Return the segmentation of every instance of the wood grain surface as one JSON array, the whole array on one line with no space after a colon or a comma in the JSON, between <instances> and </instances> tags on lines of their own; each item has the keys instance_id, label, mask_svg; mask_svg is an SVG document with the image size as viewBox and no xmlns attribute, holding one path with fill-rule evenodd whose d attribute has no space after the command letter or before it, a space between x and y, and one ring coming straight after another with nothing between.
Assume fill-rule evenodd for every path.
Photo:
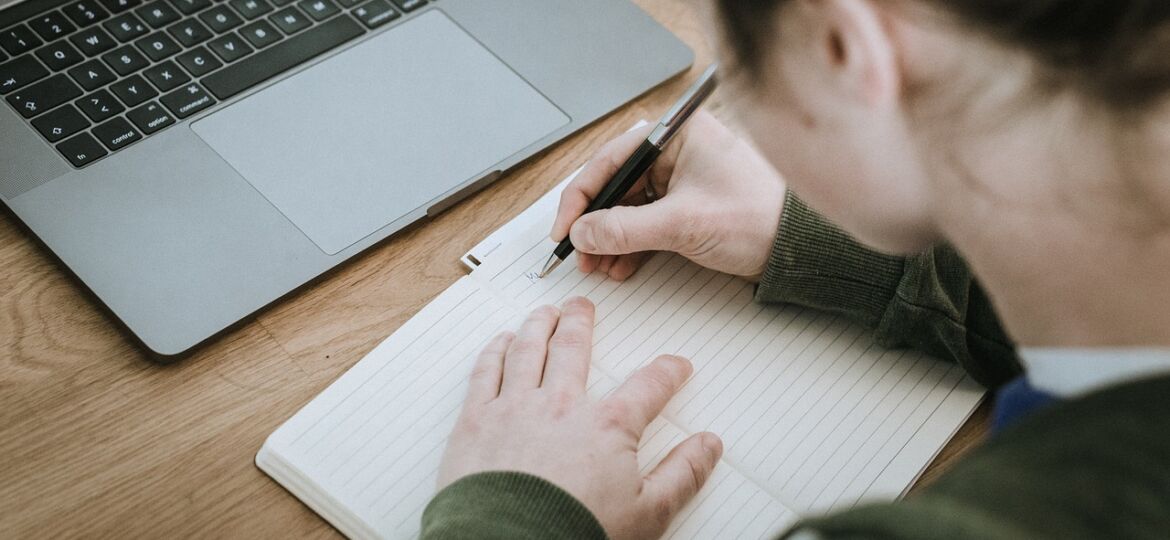
<instances>
[{"instance_id":1,"label":"wood grain surface","mask_svg":"<svg viewBox=\"0 0 1170 540\"><path fill-rule=\"evenodd\" d=\"M439 293L465 273L457 261L464 251L531 203L601 146L639 119L657 117L713 57L703 35L704 24L690 3L677 0L636 0L646 10L696 50L696 67L539 156L487 189L427 223L367 251L324 280L272 307L177 365L161 366L153 363L120 332L102 310L7 214L0 218L0 537L336 537L334 529L254 467L253 456L270 433ZM984 409L957 436L923 478L928 481L982 437L987 422Z\"/></svg>"}]
</instances>

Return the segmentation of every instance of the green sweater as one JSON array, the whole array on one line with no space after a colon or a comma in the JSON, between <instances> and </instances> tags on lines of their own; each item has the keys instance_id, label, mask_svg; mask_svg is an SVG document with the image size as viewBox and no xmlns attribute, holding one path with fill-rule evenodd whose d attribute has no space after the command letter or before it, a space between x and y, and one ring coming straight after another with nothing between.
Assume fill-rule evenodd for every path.
<instances>
[{"instance_id":1,"label":"green sweater","mask_svg":"<svg viewBox=\"0 0 1170 540\"><path fill-rule=\"evenodd\" d=\"M1170 538L1170 376L1120 386L1040 410L993 437L932 485L900 502L867 506L801 522L790 535L819 538ZM973 378L993 389L1022 373L1012 347L988 300L957 253L943 246L910 258L885 256L866 249L790 195L769 264L757 290L758 301L795 303L843 314L873 328L881 345L914 348L962 365ZM463 478L437 494L422 516L422 538L429 540L472 538L605 538L605 532L586 507L558 487L542 479L516 472L487 472Z\"/></svg>"}]
</instances>

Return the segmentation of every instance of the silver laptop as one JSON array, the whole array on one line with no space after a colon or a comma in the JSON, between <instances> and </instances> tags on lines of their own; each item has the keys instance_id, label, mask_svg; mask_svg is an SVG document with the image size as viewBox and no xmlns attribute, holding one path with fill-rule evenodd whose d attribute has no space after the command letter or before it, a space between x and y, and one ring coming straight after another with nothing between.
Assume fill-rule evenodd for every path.
<instances>
[{"instance_id":1,"label":"silver laptop","mask_svg":"<svg viewBox=\"0 0 1170 540\"><path fill-rule=\"evenodd\" d=\"M407 226L439 212L500 177L517 164L690 66L692 51L626 0L0 0L0 200L156 359L175 359L293 290Z\"/></svg>"}]
</instances>

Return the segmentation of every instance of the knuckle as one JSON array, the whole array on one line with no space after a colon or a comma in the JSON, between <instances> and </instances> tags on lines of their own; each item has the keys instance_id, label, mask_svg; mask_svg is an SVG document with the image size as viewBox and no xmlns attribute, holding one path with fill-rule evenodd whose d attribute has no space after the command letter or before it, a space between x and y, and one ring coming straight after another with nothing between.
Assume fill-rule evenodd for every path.
<instances>
[{"instance_id":1,"label":"knuckle","mask_svg":"<svg viewBox=\"0 0 1170 540\"><path fill-rule=\"evenodd\" d=\"M552 337L549 343L550 348L573 350L581 350L590 345L590 340L580 332L569 331L567 332L558 332Z\"/></svg>"},{"instance_id":2,"label":"knuckle","mask_svg":"<svg viewBox=\"0 0 1170 540\"><path fill-rule=\"evenodd\" d=\"M668 527L678 509L678 505L673 497L668 496L661 497L654 502L652 512L652 519L657 528L662 529Z\"/></svg>"},{"instance_id":3,"label":"knuckle","mask_svg":"<svg viewBox=\"0 0 1170 540\"><path fill-rule=\"evenodd\" d=\"M524 356L541 355L545 354L545 344L541 341L536 339L528 338L526 339L519 339L514 342L512 346L511 353Z\"/></svg>"},{"instance_id":4,"label":"knuckle","mask_svg":"<svg viewBox=\"0 0 1170 540\"><path fill-rule=\"evenodd\" d=\"M628 235L624 227L618 214L614 212L606 212L601 222L599 237L616 251L624 252L628 250L629 242Z\"/></svg>"},{"instance_id":5,"label":"knuckle","mask_svg":"<svg viewBox=\"0 0 1170 540\"><path fill-rule=\"evenodd\" d=\"M707 472L705 464L689 458L687 461L689 471L689 475L686 486L687 493L693 494L698 492L701 488L705 481L707 476Z\"/></svg>"},{"instance_id":6,"label":"knuckle","mask_svg":"<svg viewBox=\"0 0 1170 540\"><path fill-rule=\"evenodd\" d=\"M624 430L629 418L632 413L630 408L625 402L611 399L603 402L598 416L601 424L601 428L605 430Z\"/></svg>"},{"instance_id":7,"label":"knuckle","mask_svg":"<svg viewBox=\"0 0 1170 540\"><path fill-rule=\"evenodd\" d=\"M484 379L489 380L494 379L498 379L501 372L500 368L498 366L481 362L474 366L470 377L475 380L479 380Z\"/></svg>"}]
</instances>

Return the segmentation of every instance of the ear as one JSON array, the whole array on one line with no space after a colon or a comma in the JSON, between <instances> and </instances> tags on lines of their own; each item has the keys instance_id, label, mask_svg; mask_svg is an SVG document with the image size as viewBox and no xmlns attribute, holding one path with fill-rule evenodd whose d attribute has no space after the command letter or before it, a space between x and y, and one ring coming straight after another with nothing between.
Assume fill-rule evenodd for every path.
<instances>
[{"instance_id":1,"label":"ear","mask_svg":"<svg viewBox=\"0 0 1170 540\"><path fill-rule=\"evenodd\" d=\"M879 4L871 0L806 0L818 5L823 24L817 26L824 32L819 38L824 61L828 64L831 74L847 92L861 102L871 107L896 103L899 97L901 78L895 42L886 23L890 3Z\"/></svg>"}]
</instances>

